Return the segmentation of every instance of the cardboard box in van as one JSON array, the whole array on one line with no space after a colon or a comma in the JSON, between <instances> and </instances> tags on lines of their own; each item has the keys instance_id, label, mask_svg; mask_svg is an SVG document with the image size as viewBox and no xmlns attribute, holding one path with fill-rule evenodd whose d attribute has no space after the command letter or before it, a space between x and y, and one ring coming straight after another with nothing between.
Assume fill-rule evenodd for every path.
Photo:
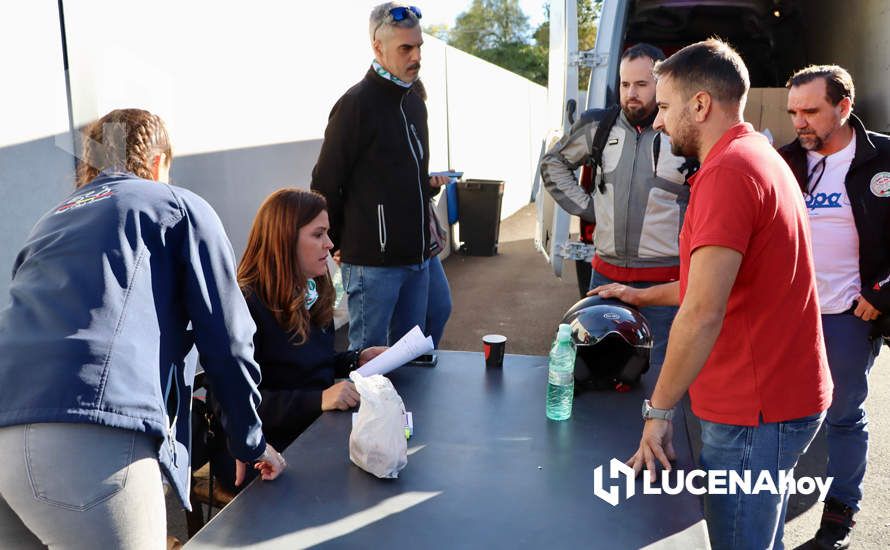
<instances>
[{"instance_id":1,"label":"cardboard box in van","mask_svg":"<svg viewBox=\"0 0 890 550\"><path fill-rule=\"evenodd\" d=\"M783 87L771 87L767 88L750 88L747 102L744 112L745 121L750 122L759 132L768 129L773 138L773 145L777 148L789 143L796 138L796 133L787 110L787 100L788 90Z\"/></svg>"}]
</instances>

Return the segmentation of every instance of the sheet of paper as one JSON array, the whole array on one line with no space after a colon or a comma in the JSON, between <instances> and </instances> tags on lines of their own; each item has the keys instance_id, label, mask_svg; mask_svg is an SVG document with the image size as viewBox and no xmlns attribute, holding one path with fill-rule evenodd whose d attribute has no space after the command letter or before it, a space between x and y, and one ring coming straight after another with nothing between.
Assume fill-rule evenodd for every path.
<instances>
[{"instance_id":1,"label":"sheet of paper","mask_svg":"<svg viewBox=\"0 0 890 550\"><path fill-rule=\"evenodd\" d=\"M384 375L421 355L431 352L434 348L432 337L424 336L420 327L416 326L387 350L365 364L356 371L363 376L370 376L376 374Z\"/></svg>"}]
</instances>

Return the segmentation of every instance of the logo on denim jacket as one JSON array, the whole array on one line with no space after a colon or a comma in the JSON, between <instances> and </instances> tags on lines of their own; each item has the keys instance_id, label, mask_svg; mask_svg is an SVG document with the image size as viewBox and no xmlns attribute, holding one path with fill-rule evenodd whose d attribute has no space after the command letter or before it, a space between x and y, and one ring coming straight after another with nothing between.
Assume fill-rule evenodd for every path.
<instances>
[{"instance_id":1,"label":"logo on denim jacket","mask_svg":"<svg viewBox=\"0 0 890 550\"><path fill-rule=\"evenodd\" d=\"M59 214L67 212L73 209L80 208L111 197L113 193L109 186L105 185L100 188L71 198L55 210L53 214Z\"/></svg>"},{"instance_id":2,"label":"logo on denim jacket","mask_svg":"<svg viewBox=\"0 0 890 550\"><path fill-rule=\"evenodd\" d=\"M761 493L782 494L801 494L808 495L818 491L820 501L824 501L833 480L832 477L823 478L803 476L795 479L794 470L780 471L776 480L769 471L753 472L749 470L738 471L720 470L681 470L661 471L653 482L646 471L642 477L642 494L647 495L669 494L674 495L685 491L695 495L757 494ZM594 469L594 495L613 506L636 495L636 482L633 469L617 459L612 458L609 463L609 479L614 480L607 489L605 485L603 464ZM622 498L622 484L625 490Z\"/></svg>"}]
</instances>

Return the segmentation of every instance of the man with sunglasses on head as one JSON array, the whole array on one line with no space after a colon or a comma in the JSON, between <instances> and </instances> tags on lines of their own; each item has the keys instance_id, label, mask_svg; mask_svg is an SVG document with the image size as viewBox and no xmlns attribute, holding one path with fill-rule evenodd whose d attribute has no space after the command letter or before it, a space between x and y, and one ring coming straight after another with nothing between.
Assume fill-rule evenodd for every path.
<instances>
[{"instance_id":1,"label":"man with sunglasses on head","mask_svg":"<svg viewBox=\"0 0 890 550\"><path fill-rule=\"evenodd\" d=\"M450 312L451 302L445 277L430 230L429 201L448 180L441 176L429 177L427 110L417 86L423 40L420 25L421 11L416 7L389 1L372 9L368 30L375 59L362 80L343 94L331 111L318 161L313 171L311 187L325 196L328 204L332 240L339 251L344 284L348 297L350 350L394 343L416 325L441 336L442 327L424 327L428 308Z\"/></svg>"},{"instance_id":2,"label":"man with sunglasses on head","mask_svg":"<svg viewBox=\"0 0 890 550\"><path fill-rule=\"evenodd\" d=\"M868 375L880 348L880 339L874 330L873 321L890 310L890 138L867 130L852 112L855 94L852 78L846 70L838 66L809 66L797 72L789 80L788 111L798 135L795 141L783 147L780 152L792 169L804 195L810 222L817 286L825 344L834 387L833 400L826 417L828 446L827 476L834 478L826 498L820 528L806 548L831 549L849 548L854 516L859 509L867 460L868 441L867 418L864 406L868 391Z\"/></svg>"}]
</instances>

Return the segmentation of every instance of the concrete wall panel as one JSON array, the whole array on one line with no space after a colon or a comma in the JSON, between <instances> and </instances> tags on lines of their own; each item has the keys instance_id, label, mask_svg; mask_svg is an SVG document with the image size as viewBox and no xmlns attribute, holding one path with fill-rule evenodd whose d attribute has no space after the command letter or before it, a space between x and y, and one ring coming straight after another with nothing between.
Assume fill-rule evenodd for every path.
<instances>
[{"instance_id":1,"label":"concrete wall panel","mask_svg":"<svg viewBox=\"0 0 890 550\"><path fill-rule=\"evenodd\" d=\"M539 145L542 133L532 136L530 130L534 128L539 129L546 121L546 90L517 75L458 50L449 47L447 58L451 161L454 168L464 172L466 178L505 180L505 191L501 217L507 217L529 202Z\"/></svg>"},{"instance_id":2,"label":"concrete wall panel","mask_svg":"<svg viewBox=\"0 0 890 550\"><path fill-rule=\"evenodd\" d=\"M0 64L0 74L4 74L4 84L0 93L0 208L0 298L0 308L7 302L6 293L14 260L33 224L74 187L74 159L67 151L73 150L69 125L61 35L57 2L53 0L32 0L0 3Z\"/></svg>"},{"instance_id":3,"label":"concrete wall panel","mask_svg":"<svg viewBox=\"0 0 890 550\"><path fill-rule=\"evenodd\" d=\"M145 3L134 0L69 0L64 3L70 65L73 120L78 128L115 108L140 107L159 114L167 123L174 145L173 181L200 193L218 210L239 255L257 207L272 190L286 186L308 187L331 107L348 88L361 79L372 61L367 17L376 1L350 0L324 10L308 9L306 3L272 0L249 4L235 0L181 2L158 0L148 10ZM508 182L503 211L505 216L528 202L539 149L539 136L530 134L530 121L545 110L546 92L524 79L451 48L432 36L425 36L421 76L427 86L430 133L430 170L453 168L465 171L467 177L504 179ZM455 56L454 75L448 73L451 54Z\"/></svg>"}]
</instances>

